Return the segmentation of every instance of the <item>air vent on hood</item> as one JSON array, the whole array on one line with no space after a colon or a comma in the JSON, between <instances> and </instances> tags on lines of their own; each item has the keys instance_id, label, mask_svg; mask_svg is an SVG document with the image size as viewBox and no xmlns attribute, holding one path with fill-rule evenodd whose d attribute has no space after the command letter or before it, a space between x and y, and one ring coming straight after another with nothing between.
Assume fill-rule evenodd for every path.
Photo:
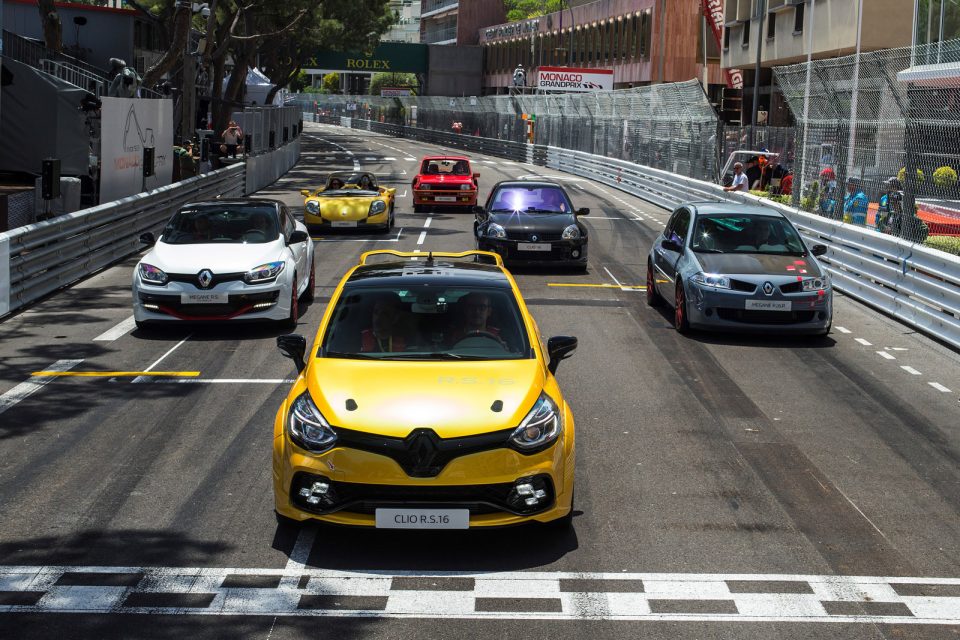
<instances>
[{"instance_id":1,"label":"air vent on hood","mask_svg":"<svg viewBox=\"0 0 960 640\"><path fill-rule=\"evenodd\" d=\"M503 404L502 400L498 400L494 401L490 408L494 412L501 412L503 408Z\"/></svg>"},{"instance_id":2,"label":"air vent on hood","mask_svg":"<svg viewBox=\"0 0 960 640\"><path fill-rule=\"evenodd\" d=\"M358 407L358 406L354 399L347 399L345 403L345 406L348 411L355 411Z\"/></svg>"}]
</instances>

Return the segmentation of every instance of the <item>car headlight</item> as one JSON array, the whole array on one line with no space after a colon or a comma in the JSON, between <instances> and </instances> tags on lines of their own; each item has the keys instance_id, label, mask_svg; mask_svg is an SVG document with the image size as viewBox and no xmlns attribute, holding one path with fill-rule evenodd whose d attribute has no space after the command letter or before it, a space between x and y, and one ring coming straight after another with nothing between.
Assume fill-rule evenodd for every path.
<instances>
[{"instance_id":1,"label":"car headlight","mask_svg":"<svg viewBox=\"0 0 960 640\"><path fill-rule=\"evenodd\" d=\"M289 410L287 424L290 437L300 447L314 453L321 453L330 449L334 446L337 440L337 435L322 415L310 397L309 392L304 392L294 400Z\"/></svg>"},{"instance_id":2,"label":"car headlight","mask_svg":"<svg viewBox=\"0 0 960 640\"><path fill-rule=\"evenodd\" d=\"M284 269L285 263L281 261L268 263L261 265L250 270L244 274L244 281L248 284L262 283L274 280Z\"/></svg>"},{"instance_id":3,"label":"car headlight","mask_svg":"<svg viewBox=\"0 0 960 640\"><path fill-rule=\"evenodd\" d=\"M461 191L469 191L473 189L472 185L468 184L463 184L459 187Z\"/></svg>"},{"instance_id":4,"label":"car headlight","mask_svg":"<svg viewBox=\"0 0 960 640\"><path fill-rule=\"evenodd\" d=\"M574 240L580 238L581 234L579 227L576 225L570 225L565 228L562 234L562 239L567 240Z\"/></svg>"},{"instance_id":5,"label":"car headlight","mask_svg":"<svg viewBox=\"0 0 960 640\"><path fill-rule=\"evenodd\" d=\"M369 215L374 215L382 213L386 210L386 203L381 200L377 200L372 203L369 209Z\"/></svg>"},{"instance_id":6,"label":"car headlight","mask_svg":"<svg viewBox=\"0 0 960 640\"><path fill-rule=\"evenodd\" d=\"M139 273L142 281L147 284L162 286L166 285L169 279L166 273L160 269L152 265L145 263L139 263Z\"/></svg>"},{"instance_id":7,"label":"car headlight","mask_svg":"<svg viewBox=\"0 0 960 640\"><path fill-rule=\"evenodd\" d=\"M421 184L416 187L420 190L429 190L431 189L431 185L427 184Z\"/></svg>"},{"instance_id":8,"label":"car headlight","mask_svg":"<svg viewBox=\"0 0 960 640\"><path fill-rule=\"evenodd\" d=\"M731 289L730 277L721 275L704 273L701 272L696 274L692 277L692 281L703 286L708 286L716 288Z\"/></svg>"},{"instance_id":9,"label":"car headlight","mask_svg":"<svg viewBox=\"0 0 960 640\"><path fill-rule=\"evenodd\" d=\"M826 290L829 285L828 279L825 277L815 277L811 278L804 278L802 281L802 290L805 292L813 292Z\"/></svg>"},{"instance_id":10,"label":"car headlight","mask_svg":"<svg viewBox=\"0 0 960 640\"><path fill-rule=\"evenodd\" d=\"M319 214L320 210L320 206L318 201L314 200L309 200L305 205L305 210L309 213L313 215Z\"/></svg>"},{"instance_id":11,"label":"car headlight","mask_svg":"<svg viewBox=\"0 0 960 640\"><path fill-rule=\"evenodd\" d=\"M492 223L488 225L486 232L487 237L493 238L497 238L501 239L506 238L506 233L504 228L500 224Z\"/></svg>"},{"instance_id":12,"label":"car headlight","mask_svg":"<svg viewBox=\"0 0 960 640\"><path fill-rule=\"evenodd\" d=\"M533 407L509 438L510 443L523 452L532 453L545 449L558 439L562 432L562 417L556 404L546 393L542 393Z\"/></svg>"}]
</instances>

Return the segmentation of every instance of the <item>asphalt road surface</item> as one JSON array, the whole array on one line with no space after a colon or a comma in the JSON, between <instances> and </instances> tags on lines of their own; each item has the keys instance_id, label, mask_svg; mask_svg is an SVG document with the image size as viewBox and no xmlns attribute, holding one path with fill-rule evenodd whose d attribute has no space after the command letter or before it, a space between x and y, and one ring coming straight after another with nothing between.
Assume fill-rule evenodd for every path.
<instances>
[{"instance_id":1,"label":"asphalt road surface","mask_svg":"<svg viewBox=\"0 0 960 640\"><path fill-rule=\"evenodd\" d=\"M495 637L556 638L952 638L960 635L960 355L838 293L832 334L818 339L676 334L668 312L647 308L643 290L647 250L670 214L626 194L544 168L475 155L483 199L497 180L547 176L562 180L577 206L591 208L588 274L520 270L517 282L545 335L575 334L581 346L557 373L578 422L577 511L572 532L557 535L535 527L463 532L401 532L277 526L273 513L270 461L273 416L295 372L273 343L282 331L270 326L219 326L142 332L133 328L129 297L133 258L51 296L0 324L0 638L317 638ZM317 301L302 311L298 333L313 336L333 287L364 250L445 251L473 249L471 213L413 214L410 187L420 157L439 147L308 123L300 164L260 195L279 198L301 211L300 188L317 188L328 171L361 165L398 189L397 227L391 235L317 237ZM198 371L193 380L136 375L160 371ZM40 377L32 373L53 370L104 375Z\"/></svg>"}]
</instances>

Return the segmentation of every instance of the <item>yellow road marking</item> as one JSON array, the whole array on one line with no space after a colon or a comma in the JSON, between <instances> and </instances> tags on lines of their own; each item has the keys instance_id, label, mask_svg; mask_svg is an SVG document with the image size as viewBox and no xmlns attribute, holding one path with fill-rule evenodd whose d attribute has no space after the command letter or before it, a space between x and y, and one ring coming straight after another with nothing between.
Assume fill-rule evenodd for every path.
<instances>
[{"instance_id":1,"label":"yellow road marking","mask_svg":"<svg viewBox=\"0 0 960 640\"><path fill-rule=\"evenodd\" d=\"M170 377L198 377L201 373L197 371L181 371L177 372L167 371L151 371L147 372L141 371L115 371L111 372L91 371L39 371L31 373L32 376L53 377L124 377L147 376Z\"/></svg>"},{"instance_id":2,"label":"yellow road marking","mask_svg":"<svg viewBox=\"0 0 960 640\"><path fill-rule=\"evenodd\" d=\"M602 288L626 289L633 290L646 290L646 286L634 285L601 284L569 283L547 283L547 286L552 287L579 287Z\"/></svg>"}]
</instances>

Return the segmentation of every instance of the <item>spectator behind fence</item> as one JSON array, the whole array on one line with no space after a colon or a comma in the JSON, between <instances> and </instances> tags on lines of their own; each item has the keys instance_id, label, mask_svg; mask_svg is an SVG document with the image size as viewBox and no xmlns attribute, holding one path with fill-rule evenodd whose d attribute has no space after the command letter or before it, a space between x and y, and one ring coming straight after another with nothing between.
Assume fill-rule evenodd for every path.
<instances>
[{"instance_id":1,"label":"spectator behind fence","mask_svg":"<svg viewBox=\"0 0 960 640\"><path fill-rule=\"evenodd\" d=\"M237 152L244 153L244 148L242 142L244 135L242 130L236 122L231 120L228 125L227 129L222 134L223 143L220 148L221 154L225 156L228 155L236 159Z\"/></svg>"},{"instance_id":2,"label":"spectator behind fence","mask_svg":"<svg viewBox=\"0 0 960 640\"><path fill-rule=\"evenodd\" d=\"M844 197L843 214L843 221L849 223L861 225L865 225L869 206L869 202L867 197L860 186L860 180L856 178L849 178L847 182L847 193Z\"/></svg>"},{"instance_id":3,"label":"spectator behind fence","mask_svg":"<svg viewBox=\"0 0 960 640\"><path fill-rule=\"evenodd\" d=\"M730 186L724 187L724 191L730 191L747 192L749 189L747 176L743 171L743 167L742 163L738 162L734 164L734 176L733 181Z\"/></svg>"}]
</instances>

